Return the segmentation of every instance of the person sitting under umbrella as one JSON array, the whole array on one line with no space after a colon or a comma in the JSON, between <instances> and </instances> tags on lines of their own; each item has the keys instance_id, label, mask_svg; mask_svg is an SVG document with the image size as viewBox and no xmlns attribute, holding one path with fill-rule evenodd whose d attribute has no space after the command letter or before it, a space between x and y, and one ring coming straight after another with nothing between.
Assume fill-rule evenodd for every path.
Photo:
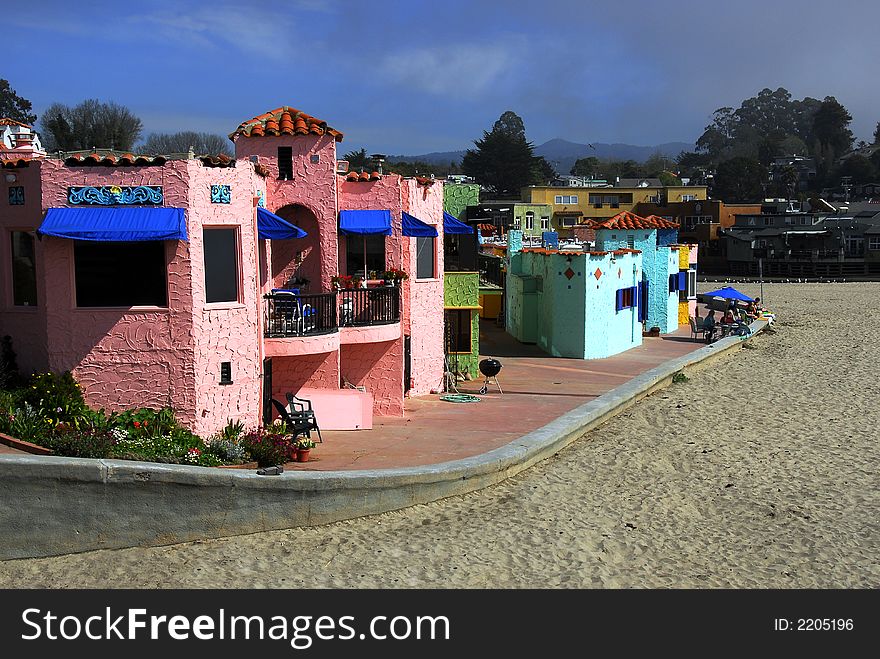
<instances>
[{"instance_id":1,"label":"person sitting under umbrella","mask_svg":"<svg viewBox=\"0 0 880 659\"><path fill-rule=\"evenodd\" d=\"M707 342L711 342L714 338L717 328L715 318L715 310L710 308L707 314L704 318L702 326L705 331L705 335Z\"/></svg>"}]
</instances>

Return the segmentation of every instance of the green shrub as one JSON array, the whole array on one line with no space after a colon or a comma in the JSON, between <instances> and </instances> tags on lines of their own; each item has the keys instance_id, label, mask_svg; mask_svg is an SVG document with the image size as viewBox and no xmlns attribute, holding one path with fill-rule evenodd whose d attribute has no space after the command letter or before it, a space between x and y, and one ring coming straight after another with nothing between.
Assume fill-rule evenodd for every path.
<instances>
[{"instance_id":1,"label":"green shrub","mask_svg":"<svg viewBox=\"0 0 880 659\"><path fill-rule=\"evenodd\" d=\"M683 383L689 381L689 377L682 372L678 372L673 375L672 383Z\"/></svg>"},{"instance_id":2,"label":"green shrub","mask_svg":"<svg viewBox=\"0 0 880 659\"><path fill-rule=\"evenodd\" d=\"M80 386L69 371L60 374L50 373L40 373L34 374L24 392L24 400L39 411L47 421L51 427L55 427L58 423L66 423L78 427L82 425L87 425L92 412L85 402Z\"/></svg>"},{"instance_id":3,"label":"green shrub","mask_svg":"<svg viewBox=\"0 0 880 659\"><path fill-rule=\"evenodd\" d=\"M106 458L111 456L114 441L111 433L96 431L89 429L79 429L62 425L45 438L43 443L59 456L89 458Z\"/></svg>"},{"instance_id":4,"label":"green shrub","mask_svg":"<svg viewBox=\"0 0 880 659\"><path fill-rule=\"evenodd\" d=\"M45 446L45 438L55 425L47 421L43 414L29 403L24 402L22 406L4 415L4 432L15 438L36 443Z\"/></svg>"},{"instance_id":5,"label":"green shrub","mask_svg":"<svg viewBox=\"0 0 880 659\"><path fill-rule=\"evenodd\" d=\"M22 383L22 379L18 369L16 355L12 347L12 337L6 334L0 341L0 389L9 389L19 387Z\"/></svg>"}]
</instances>

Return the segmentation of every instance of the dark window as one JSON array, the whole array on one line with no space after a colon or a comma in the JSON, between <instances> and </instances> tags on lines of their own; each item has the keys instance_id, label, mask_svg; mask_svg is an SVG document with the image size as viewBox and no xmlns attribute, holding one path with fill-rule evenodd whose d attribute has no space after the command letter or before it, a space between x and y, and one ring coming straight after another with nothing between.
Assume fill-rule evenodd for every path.
<instances>
[{"instance_id":1,"label":"dark window","mask_svg":"<svg viewBox=\"0 0 880 659\"><path fill-rule=\"evenodd\" d=\"M616 310L618 311L629 308L634 307L636 302L636 287L629 287L627 288L616 290Z\"/></svg>"},{"instance_id":2,"label":"dark window","mask_svg":"<svg viewBox=\"0 0 880 659\"><path fill-rule=\"evenodd\" d=\"M34 247L34 234L27 232L13 231L9 234L11 238L12 266L13 303L16 306L35 306L37 302L35 258Z\"/></svg>"},{"instance_id":3,"label":"dark window","mask_svg":"<svg viewBox=\"0 0 880 659\"><path fill-rule=\"evenodd\" d=\"M471 310L461 309L453 309L445 311L446 337L446 353L451 353L468 354L472 352L471 319Z\"/></svg>"},{"instance_id":4,"label":"dark window","mask_svg":"<svg viewBox=\"0 0 880 659\"><path fill-rule=\"evenodd\" d=\"M278 159L279 179L284 180L291 180L293 177L293 164L292 147L278 147Z\"/></svg>"},{"instance_id":5,"label":"dark window","mask_svg":"<svg viewBox=\"0 0 880 659\"><path fill-rule=\"evenodd\" d=\"M238 269L236 228L207 228L203 230L204 240L204 252L206 295L206 303L225 302L238 302Z\"/></svg>"},{"instance_id":6,"label":"dark window","mask_svg":"<svg viewBox=\"0 0 880 659\"><path fill-rule=\"evenodd\" d=\"M232 384L233 382L231 372L231 362L226 361L220 363L220 384Z\"/></svg>"},{"instance_id":7,"label":"dark window","mask_svg":"<svg viewBox=\"0 0 880 659\"><path fill-rule=\"evenodd\" d=\"M417 278L422 279L434 278L436 276L435 269L435 256L434 252L435 246L435 237L417 237Z\"/></svg>"},{"instance_id":8,"label":"dark window","mask_svg":"<svg viewBox=\"0 0 880 659\"><path fill-rule=\"evenodd\" d=\"M165 243L160 241L124 242L108 242L74 241L76 305L80 307L98 307L167 306Z\"/></svg>"},{"instance_id":9,"label":"dark window","mask_svg":"<svg viewBox=\"0 0 880 659\"><path fill-rule=\"evenodd\" d=\"M376 272L379 277L385 269L385 235L365 234L363 235L346 235L345 239L346 247L346 274L368 277L370 272Z\"/></svg>"}]
</instances>

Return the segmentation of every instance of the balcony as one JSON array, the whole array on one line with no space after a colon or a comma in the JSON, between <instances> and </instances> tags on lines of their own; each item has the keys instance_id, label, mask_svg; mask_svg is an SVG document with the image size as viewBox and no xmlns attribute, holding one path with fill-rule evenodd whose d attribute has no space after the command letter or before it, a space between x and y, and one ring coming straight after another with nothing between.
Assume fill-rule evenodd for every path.
<instances>
[{"instance_id":1,"label":"balcony","mask_svg":"<svg viewBox=\"0 0 880 659\"><path fill-rule=\"evenodd\" d=\"M369 343L397 339L400 335L400 288L395 286L383 286L374 288L343 290L329 293L306 295L279 292L264 295L265 331L265 356L289 356L330 352L338 350L340 343Z\"/></svg>"},{"instance_id":2,"label":"balcony","mask_svg":"<svg viewBox=\"0 0 880 659\"><path fill-rule=\"evenodd\" d=\"M335 293L304 295L296 295L292 293L275 293L265 295L265 338L276 338L299 337L330 333L338 331L338 323Z\"/></svg>"},{"instance_id":3,"label":"balcony","mask_svg":"<svg viewBox=\"0 0 880 659\"><path fill-rule=\"evenodd\" d=\"M345 289L338 292L339 323L340 327L359 327L397 323L400 319L400 287L394 286L382 286L364 289Z\"/></svg>"},{"instance_id":4,"label":"balcony","mask_svg":"<svg viewBox=\"0 0 880 659\"><path fill-rule=\"evenodd\" d=\"M478 264L481 284L498 286L503 289L504 283L504 279L502 271L502 258L483 254L478 255L478 256Z\"/></svg>"}]
</instances>

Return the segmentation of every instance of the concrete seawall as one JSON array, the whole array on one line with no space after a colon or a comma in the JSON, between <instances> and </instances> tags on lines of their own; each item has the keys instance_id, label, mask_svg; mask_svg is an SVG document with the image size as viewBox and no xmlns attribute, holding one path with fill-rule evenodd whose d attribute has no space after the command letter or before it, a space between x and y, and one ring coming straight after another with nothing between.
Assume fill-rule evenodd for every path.
<instances>
[{"instance_id":1,"label":"concrete seawall","mask_svg":"<svg viewBox=\"0 0 880 659\"><path fill-rule=\"evenodd\" d=\"M395 510L477 490L508 478L558 451L645 396L669 385L676 373L704 367L719 356L739 350L744 340L733 336L664 363L502 447L471 458L412 468L325 472L288 472L276 477L261 477L250 471L110 460L97 460L43 456L0 456L0 559L48 556L100 549L163 545L202 539L321 524ZM767 325L760 320L752 324L753 336Z\"/></svg>"}]
</instances>

